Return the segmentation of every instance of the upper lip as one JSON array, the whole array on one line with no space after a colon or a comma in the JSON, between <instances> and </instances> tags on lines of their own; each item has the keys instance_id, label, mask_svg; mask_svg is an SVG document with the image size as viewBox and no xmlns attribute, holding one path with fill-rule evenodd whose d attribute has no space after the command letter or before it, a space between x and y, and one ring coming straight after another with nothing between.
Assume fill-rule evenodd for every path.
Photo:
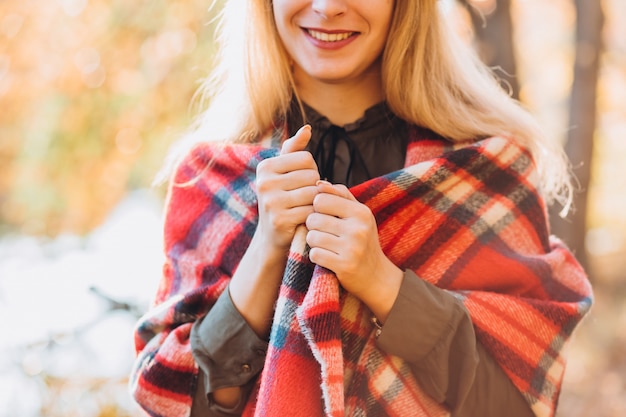
<instances>
[{"instance_id":1,"label":"upper lip","mask_svg":"<svg viewBox=\"0 0 626 417\"><path fill-rule=\"evenodd\" d=\"M314 31L329 34L333 34L352 33L357 33L357 31L346 29L332 29L334 30L312 27L302 27L304 30L309 31Z\"/></svg>"}]
</instances>

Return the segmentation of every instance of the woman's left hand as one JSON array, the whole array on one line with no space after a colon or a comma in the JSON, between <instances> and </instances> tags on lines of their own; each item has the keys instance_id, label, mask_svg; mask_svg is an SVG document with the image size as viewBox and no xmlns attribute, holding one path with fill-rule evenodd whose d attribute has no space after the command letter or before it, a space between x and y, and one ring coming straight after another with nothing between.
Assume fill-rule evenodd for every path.
<instances>
[{"instance_id":1,"label":"woman's left hand","mask_svg":"<svg viewBox=\"0 0 626 417\"><path fill-rule=\"evenodd\" d=\"M312 262L333 271L344 288L363 301L381 321L385 320L397 296L403 275L402 271L389 260L382 250L379 240L377 224L373 214L369 208L355 199L349 190L344 185L333 185L325 181L318 181L318 193L313 202L314 212L307 217L306 224L308 229L307 240L310 247L309 257Z\"/></svg>"}]
</instances>

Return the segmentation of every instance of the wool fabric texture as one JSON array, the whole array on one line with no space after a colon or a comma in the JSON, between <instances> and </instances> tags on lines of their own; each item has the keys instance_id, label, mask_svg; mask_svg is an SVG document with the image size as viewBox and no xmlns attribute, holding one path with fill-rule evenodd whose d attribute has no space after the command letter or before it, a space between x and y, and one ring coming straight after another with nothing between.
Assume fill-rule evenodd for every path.
<instances>
[{"instance_id":1,"label":"wool fabric texture","mask_svg":"<svg viewBox=\"0 0 626 417\"><path fill-rule=\"evenodd\" d=\"M510 139L495 137L476 142L455 145L422 128L410 127L405 168L350 188L355 197L371 209L377 221L382 250L400 268L414 270L419 277L457 296L469 312L478 339L524 396L538 417L554 416L565 366L563 348L578 323L591 306L592 292L584 271L561 241L549 235L545 204L536 189L536 170L528 152ZM138 356L129 383L134 397L151 416L184 416L189 414L198 373L188 340L192 323L207 312L227 285L255 232L258 216L254 177L259 161L278 155L278 150L254 145L201 144L195 147L178 167L169 190L165 226L166 263L153 307L139 322L134 336ZM356 298L343 290L332 272L311 263L307 257L306 228L301 226L294 237L279 293L265 364L243 414L250 416L447 416L449 411L429 397L417 384L406 361L377 349L369 309Z\"/></svg>"}]
</instances>

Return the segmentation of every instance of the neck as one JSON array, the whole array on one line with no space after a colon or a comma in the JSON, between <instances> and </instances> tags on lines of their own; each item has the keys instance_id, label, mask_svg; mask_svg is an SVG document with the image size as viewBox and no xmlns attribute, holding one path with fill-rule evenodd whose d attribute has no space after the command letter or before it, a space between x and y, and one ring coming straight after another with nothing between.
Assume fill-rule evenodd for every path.
<instances>
[{"instance_id":1,"label":"neck","mask_svg":"<svg viewBox=\"0 0 626 417\"><path fill-rule=\"evenodd\" d=\"M298 83L298 94L303 101L327 118L333 124L340 126L353 122L363 116L366 110L384 99L380 74L365 74L365 78L354 82L331 83L318 80L309 80L305 83Z\"/></svg>"}]
</instances>

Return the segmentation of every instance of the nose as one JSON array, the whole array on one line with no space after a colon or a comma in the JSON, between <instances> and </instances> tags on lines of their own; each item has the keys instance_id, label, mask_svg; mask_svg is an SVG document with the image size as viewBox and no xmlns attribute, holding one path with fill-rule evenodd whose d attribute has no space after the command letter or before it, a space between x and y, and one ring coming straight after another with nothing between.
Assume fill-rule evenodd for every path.
<instances>
[{"instance_id":1,"label":"nose","mask_svg":"<svg viewBox=\"0 0 626 417\"><path fill-rule=\"evenodd\" d=\"M344 14L346 11L347 5L345 0L312 0L312 8L314 12L326 19L328 19Z\"/></svg>"}]
</instances>

